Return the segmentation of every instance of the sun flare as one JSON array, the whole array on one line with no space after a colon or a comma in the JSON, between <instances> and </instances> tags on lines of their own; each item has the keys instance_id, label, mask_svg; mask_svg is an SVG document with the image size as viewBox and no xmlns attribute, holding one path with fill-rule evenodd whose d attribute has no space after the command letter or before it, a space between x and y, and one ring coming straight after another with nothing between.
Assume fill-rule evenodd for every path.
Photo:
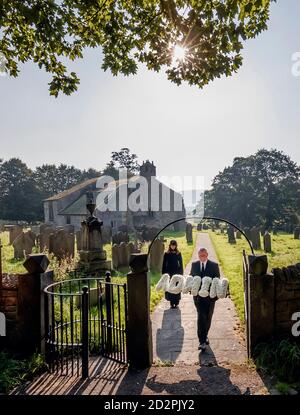
<instances>
[{"instance_id":1,"label":"sun flare","mask_svg":"<svg viewBox=\"0 0 300 415\"><path fill-rule=\"evenodd\" d=\"M173 57L175 61L184 61L184 60L186 56L186 48L183 47L179 45L175 45L173 51Z\"/></svg>"}]
</instances>

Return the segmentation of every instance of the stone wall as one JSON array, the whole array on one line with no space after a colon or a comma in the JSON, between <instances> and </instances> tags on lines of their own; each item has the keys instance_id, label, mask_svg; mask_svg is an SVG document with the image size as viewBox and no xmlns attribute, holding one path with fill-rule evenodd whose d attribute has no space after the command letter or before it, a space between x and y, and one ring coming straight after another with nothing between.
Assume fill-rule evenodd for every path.
<instances>
[{"instance_id":1,"label":"stone wall","mask_svg":"<svg viewBox=\"0 0 300 415\"><path fill-rule=\"evenodd\" d=\"M300 312L300 263L283 269L279 268L273 269L274 281L275 314L274 328L275 336L278 337L283 337L291 335L291 327L293 323L291 320L291 316L296 312Z\"/></svg>"},{"instance_id":2,"label":"stone wall","mask_svg":"<svg viewBox=\"0 0 300 415\"><path fill-rule=\"evenodd\" d=\"M295 322L292 318L293 314L300 311L300 263L286 267L273 269L272 272L264 275L254 275L250 274L248 278L248 317L249 347L251 356L257 344L270 341L291 338L300 342L300 336L296 337L292 335L292 328Z\"/></svg>"},{"instance_id":3,"label":"stone wall","mask_svg":"<svg viewBox=\"0 0 300 415\"><path fill-rule=\"evenodd\" d=\"M18 283L17 276L14 277L13 280L5 274L3 274L2 289L0 289L0 312L4 313L6 321L6 338L0 338L0 349L5 346L9 346L13 337L13 333L16 327L17 323L17 319L18 307L17 309L18 301Z\"/></svg>"}]
</instances>

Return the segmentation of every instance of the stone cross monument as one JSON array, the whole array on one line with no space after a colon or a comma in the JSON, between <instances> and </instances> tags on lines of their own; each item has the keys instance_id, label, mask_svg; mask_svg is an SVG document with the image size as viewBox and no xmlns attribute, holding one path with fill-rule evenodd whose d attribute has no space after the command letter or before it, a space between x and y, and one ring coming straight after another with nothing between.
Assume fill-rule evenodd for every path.
<instances>
[{"instance_id":1,"label":"stone cross monument","mask_svg":"<svg viewBox=\"0 0 300 415\"><path fill-rule=\"evenodd\" d=\"M87 198L89 198L87 205L87 209L90 214L86 220L82 221L81 225L82 229L82 242L81 250L79 252L80 259L79 262L80 267L84 268L88 272L94 273L97 272L101 272L105 273L105 271L111 270L111 261L108 261L106 252L103 248L103 241L102 236L101 229L103 222L98 219L94 214L95 209L97 205L93 202L93 198L87 195Z\"/></svg>"}]
</instances>

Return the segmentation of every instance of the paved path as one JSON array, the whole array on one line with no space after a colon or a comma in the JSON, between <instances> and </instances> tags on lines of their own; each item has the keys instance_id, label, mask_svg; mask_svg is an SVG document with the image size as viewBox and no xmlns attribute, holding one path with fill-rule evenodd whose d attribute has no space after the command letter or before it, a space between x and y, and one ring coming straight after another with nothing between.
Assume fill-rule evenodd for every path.
<instances>
[{"instance_id":1,"label":"paved path","mask_svg":"<svg viewBox=\"0 0 300 415\"><path fill-rule=\"evenodd\" d=\"M152 314L154 356L156 360L170 360L174 362L171 366L158 364L141 371L130 371L127 367L100 357L90 360L90 378L84 381L79 378L45 373L43 375L15 390L12 394L47 395L51 394L69 395L206 395L269 394L268 388L253 366L245 364L246 358L246 349L243 341L239 336L238 321L233 304L229 298L217 301L209 337L212 344L203 355L197 349L198 343L196 329L196 311L191 294L182 296L179 310L169 310L169 303L163 299ZM217 260L208 234L200 233L197 238L193 259L197 259L197 252L200 245L208 249L210 258ZM190 263L185 271L190 271Z\"/></svg>"},{"instance_id":2,"label":"paved path","mask_svg":"<svg viewBox=\"0 0 300 415\"><path fill-rule=\"evenodd\" d=\"M210 344L205 353L198 352L197 321L197 312L193 302L193 297L189 294L183 294L182 298L178 309L169 309L169 302L163 299L153 312L152 319L154 361L169 361L177 363L193 364L198 363L206 365L235 362L233 363L241 363L245 362L247 356L244 342L238 329L239 323L232 300L228 298L217 301L209 334ZM191 262L197 260L199 247L204 247L208 250L209 258L214 261L218 261L210 238L208 233L198 233L195 247L191 261L186 267L185 273L189 274L191 267Z\"/></svg>"}]
</instances>

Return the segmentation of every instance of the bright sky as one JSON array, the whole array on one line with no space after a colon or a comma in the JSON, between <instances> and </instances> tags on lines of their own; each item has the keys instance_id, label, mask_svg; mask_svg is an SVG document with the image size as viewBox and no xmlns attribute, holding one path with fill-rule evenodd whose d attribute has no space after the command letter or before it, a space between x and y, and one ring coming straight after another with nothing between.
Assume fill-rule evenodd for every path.
<instances>
[{"instance_id":1,"label":"bright sky","mask_svg":"<svg viewBox=\"0 0 300 415\"><path fill-rule=\"evenodd\" d=\"M168 81L163 73L150 72L142 67L137 76L126 77L114 77L109 73L103 73L100 67L102 58L100 50L86 51L84 59L73 66L81 78L81 84L78 92L70 96L50 97L48 91L49 76L31 64L24 65L19 78L0 77L0 119L1 123L0 142L0 158L19 157L32 168L43 163L64 163L81 168L93 167L101 170L109 160L111 152L127 146L138 155L140 162L148 158L156 163L158 176L203 176L205 188L209 188L213 177L233 162L234 156L246 156L254 153L260 148L277 148L290 155L294 161L300 162L300 147L299 142L300 78L292 75L292 55L300 50L300 0L284 0L272 5L269 30L247 44L243 52L244 62L242 69L232 77L217 80L201 90L196 87L178 86Z\"/></svg>"}]
</instances>

